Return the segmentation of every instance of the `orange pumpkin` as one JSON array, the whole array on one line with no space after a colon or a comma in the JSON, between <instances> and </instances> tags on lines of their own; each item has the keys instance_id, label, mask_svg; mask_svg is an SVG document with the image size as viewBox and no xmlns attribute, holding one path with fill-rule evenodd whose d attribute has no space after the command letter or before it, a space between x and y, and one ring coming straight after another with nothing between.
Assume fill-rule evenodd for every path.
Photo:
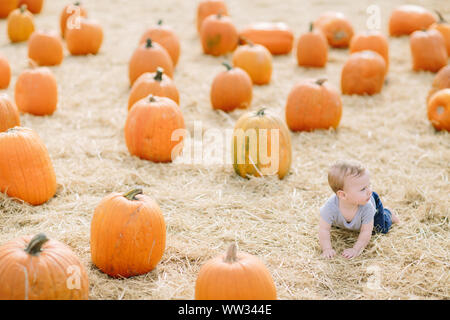
<instances>
[{"instance_id":1,"label":"orange pumpkin","mask_svg":"<svg viewBox=\"0 0 450 320\"><path fill-rule=\"evenodd\" d=\"M6 57L5 57L0 54L0 89L7 89L9 86L11 78L11 68L9 62Z\"/></svg>"},{"instance_id":2,"label":"orange pumpkin","mask_svg":"<svg viewBox=\"0 0 450 320\"><path fill-rule=\"evenodd\" d=\"M388 71L389 65L389 45L386 37L378 31L368 31L360 33L355 34L350 43L350 53L367 50L371 50L376 52L380 54L384 59L386 63L386 72Z\"/></svg>"},{"instance_id":3,"label":"orange pumpkin","mask_svg":"<svg viewBox=\"0 0 450 320\"><path fill-rule=\"evenodd\" d=\"M351 24L344 14L340 12L327 11L322 14L318 17L314 23L314 27L321 30L327 38L328 42L331 47L338 48L347 48L352 38L354 33L353 28Z\"/></svg>"},{"instance_id":4,"label":"orange pumpkin","mask_svg":"<svg viewBox=\"0 0 450 320\"><path fill-rule=\"evenodd\" d=\"M279 179L283 179L290 170L292 155L291 139L289 130L280 118L265 109L246 113L239 118L235 125L232 142L233 150L233 166L237 174L246 179L250 175L257 177L272 175L278 175Z\"/></svg>"},{"instance_id":5,"label":"orange pumpkin","mask_svg":"<svg viewBox=\"0 0 450 320\"><path fill-rule=\"evenodd\" d=\"M292 31L286 24L281 22L277 23L265 22L253 24L247 27L238 34L242 43L245 44L247 39L256 44L260 44L266 47L273 55L288 54L293 49L294 36Z\"/></svg>"},{"instance_id":6,"label":"orange pumpkin","mask_svg":"<svg viewBox=\"0 0 450 320\"><path fill-rule=\"evenodd\" d=\"M3 132L7 130L16 126L20 126L20 117L18 109L15 105L9 98L5 93L0 96L0 132Z\"/></svg>"},{"instance_id":7,"label":"orange pumpkin","mask_svg":"<svg viewBox=\"0 0 450 320\"><path fill-rule=\"evenodd\" d=\"M11 42L20 42L28 40L30 36L34 31L35 27L34 26L34 21L32 13L28 11L26 5L22 5L21 7L11 12L8 18L8 22L7 26L8 36Z\"/></svg>"},{"instance_id":8,"label":"orange pumpkin","mask_svg":"<svg viewBox=\"0 0 450 320\"><path fill-rule=\"evenodd\" d=\"M128 110L138 101L147 96L151 94L155 96L167 97L179 104L179 92L171 78L170 78L164 74L164 70L161 68L157 68L157 71L153 73L146 72L139 77L133 85L130 94L128 102Z\"/></svg>"},{"instance_id":9,"label":"orange pumpkin","mask_svg":"<svg viewBox=\"0 0 450 320\"><path fill-rule=\"evenodd\" d=\"M89 20L86 18L79 18L78 23L80 24L75 27L68 25L65 34L66 39L67 47L69 51L72 55L86 55L91 54L95 55L99 51L103 41L103 30L101 25L97 22L93 20Z\"/></svg>"},{"instance_id":10,"label":"orange pumpkin","mask_svg":"<svg viewBox=\"0 0 450 320\"><path fill-rule=\"evenodd\" d=\"M154 269L162 257L165 249L166 235L166 229L163 215L158 205L151 197L144 195L142 190L136 189L125 194L113 193L103 198L95 210L91 223L91 231L90 242L92 262L103 272L112 277L129 277L144 274Z\"/></svg>"},{"instance_id":11,"label":"orange pumpkin","mask_svg":"<svg viewBox=\"0 0 450 320\"><path fill-rule=\"evenodd\" d=\"M297 62L299 66L308 67L323 67L326 65L328 58L328 43L326 38L322 32L317 30L313 30L313 25L311 22L309 32L301 35L298 40L297 44L297 48L296 52Z\"/></svg>"},{"instance_id":12,"label":"orange pumpkin","mask_svg":"<svg viewBox=\"0 0 450 320\"><path fill-rule=\"evenodd\" d=\"M50 31L35 31L30 37L28 43L28 57L32 60L37 64L41 66L53 66L58 65L62 63L64 57L63 44L61 39L56 32Z\"/></svg>"},{"instance_id":13,"label":"orange pumpkin","mask_svg":"<svg viewBox=\"0 0 450 320\"><path fill-rule=\"evenodd\" d=\"M446 88L438 91L434 94L433 94L428 103L427 114L430 121L433 126L436 130L443 130L450 131L450 88Z\"/></svg>"},{"instance_id":14,"label":"orange pumpkin","mask_svg":"<svg viewBox=\"0 0 450 320\"><path fill-rule=\"evenodd\" d=\"M432 85L432 87L429 92L427 99L427 101L429 101L430 97L436 92L442 89L449 88L450 88L450 65L447 65L439 70L434 79Z\"/></svg>"},{"instance_id":15,"label":"orange pumpkin","mask_svg":"<svg viewBox=\"0 0 450 320\"><path fill-rule=\"evenodd\" d=\"M54 196L56 191L56 181L54 169L46 147L38 135L31 129L20 127L14 127L0 134L0 191L5 192L10 197L22 200L32 205L40 205L46 202Z\"/></svg>"},{"instance_id":16,"label":"orange pumpkin","mask_svg":"<svg viewBox=\"0 0 450 320\"><path fill-rule=\"evenodd\" d=\"M292 88L288 96L285 110L286 112L286 122L289 128L293 131L311 131L317 129L327 129L331 128L336 129L340 122L343 108L341 99L338 90L324 79L308 79L299 82Z\"/></svg>"},{"instance_id":17,"label":"orange pumpkin","mask_svg":"<svg viewBox=\"0 0 450 320\"><path fill-rule=\"evenodd\" d=\"M345 63L341 74L341 89L343 94L351 95L356 94L361 95L365 94L372 95L380 92L383 86L386 72L386 63L382 56L376 52L369 50L354 52Z\"/></svg>"},{"instance_id":18,"label":"orange pumpkin","mask_svg":"<svg viewBox=\"0 0 450 320\"><path fill-rule=\"evenodd\" d=\"M213 109L219 109L228 112L238 108L244 109L250 106L252 98L252 81L248 74L243 69L236 67L232 67L227 63L223 63L227 70L219 73L214 79L211 87L210 96L211 102Z\"/></svg>"},{"instance_id":19,"label":"orange pumpkin","mask_svg":"<svg viewBox=\"0 0 450 320\"><path fill-rule=\"evenodd\" d=\"M412 69L416 71L423 70L434 72L438 71L443 67L447 65L448 58L444 39L440 32L433 29L425 31L416 31L411 34L410 39L410 47L413 63Z\"/></svg>"},{"instance_id":20,"label":"orange pumpkin","mask_svg":"<svg viewBox=\"0 0 450 320\"><path fill-rule=\"evenodd\" d=\"M430 26L431 29L435 29L439 31L443 37L445 42L448 56L450 56L450 25L443 17L440 13L441 12L435 11L438 15L439 19L439 21L435 23Z\"/></svg>"},{"instance_id":21,"label":"orange pumpkin","mask_svg":"<svg viewBox=\"0 0 450 320\"><path fill-rule=\"evenodd\" d=\"M195 290L195 300L277 300L277 294L275 285L270 273L262 261L255 256L242 252L237 252L236 246L233 244L228 249L227 253L207 261L201 268L196 281Z\"/></svg>"},{"instance_id":22,"label":"orange pumpkin","mask_svg":"<svg viewBox=\"0 0 450 320\"><path fill-rule=\"evenodd\" d=\"M7 18L10 13L18 7L18 0L3 0L1 1L0 2L0 18Z\"/></svg>"},{"instance_id":23,"label":"orange pumpkin","mask_svg":"<svg viewBox=\"0 0 450 320\"><path fill-rule=\"evenodd\" d=\"M75 27L79 25L79 18L83 17L87 18L88 16L87 10L80 1L75 3L66 5L60 15L60 29L62 38L65 38L65 34L68 23L71 26Z\"/></svg>"},{"instance_id":24,"label":"orange pumpkin","mask_svg":"<svg viewBox=\"0 0 450 320\"><path fill-rule=\"evenodd\" d=\"M157 26L152 27L146 30L146 31L142 36L140 40L140 44L145 43L147 38L149 38L158 43L167 50L172 60L174 68L177 65L180 54L180 40L171 27L162 24L162 20L159 20Z\"/></svg>"},{"instance_id":25,"label":"orange pumpkin","mask_svg":"<svg viewBox=\"0 0 450 320\"><path fill-rule=\"evenodd\" d=\"M171 78L173 77L173 64L169 54L163 47L149 38L146 42L138 47L134 52L129 62L129 76L130 84L132 85L140 75L146 72L156 72L157 68L159 67L163 68L167 76Z\"/></svg>"},{"instance_id":26,"label":"orange pumpkin","mask_svg":"<svg viewBox=\"0 0 450 320\"><path fill-rule=\"evenodd\" d=\"M245 45L239 46L235 51L232 56L232 62L235 67L238 67L244 70L248 73L254 84L258 85L262 85L270 83L272 72L272 55L266 47L256 44L250 43Z\"/></svg>"},{"instance_id":27,"label":"orange pumpkin","mask_svg":"<svg viewBox=\"0 0 450 320\"><path fill-rule=\"evenodd\" d=\"M226 4L223 0L202 0L198 3L197 10L197 31L200 32L202 23L203 23L204 19L210 15L214 15L219 14L224 15L228 15L228 12Z\"/></svg>"},{"instance_id":28,"label":"orange pumpkin","mask_svg":"<svg viewBox=\"0 0 450 320\"><path fill-rule=\"evenodd\" d=\"M20 111L22 112L40 116L53 114L57 108L58 94L57 82L51 70L45 67L41 67L23 71L19 76L15 85L15 98L16 104Z\"/></svg>"},{"instance_id":29,"label":"orange pumpkin","mask_svg":"<svg viewBox=\"0 0 450 320\"><path fill-rule=\"evenodd\" d=\"M178 157L182 150L184 134L179 140L176 136L179 131L185 129L184 119L180 109L174 101L168 98L150 95L136 102L129 111L125 126L125 141L130 154L155 162L170 162L174 160Z\"/></svg>"},{"instance_id":30,"label":"orange pumpkin","mask_svg":"<svg viewBox=\"0 0 450 320\"><path fill-rule=\"evenodd\" d=\"M18 5L19 7L23 5L26 5L29 11L34 14L39 14L42 10L44 2L44 0L19 0Z\"/></svg>"},{"instance_id":31,"label":"orange pumpkin","mask_svg":"<svg viewBox=\"0 0 450 320\"><path fill-rule=\"evenodd\" d=\"M234 51L238 44L238 33L230 18L219 14L217 15L211 15L204 19L200 30L200 34L203 51L205 54L209 54L215 56L219 56Z\"/></svg>"},{"instance_id":32,"label":"orange pumpkin","mask_svg":"<svg viewBox=\"0 0 450 320\"><path fill-rule=\"evenodd\" d=\"M389 19L389 32L391 36L398 36L409 35L415 31L427 29L431 25L436 22L436 19L431 12L424 8L420 6L416 5L401 5L393 10Z\"/></svg>"},{"instance_id":33,"label":"orange pumpkin","mask_svg":"<svg viewBox=\"0 0 450 320\"><path fill-rule=\"evenodd\" d=\"M89 300L89 281L85 267L75 253L66 245L56 240L48 239L45 234L41 233L34 236L23 236L8 242L0 247L0 283L0 300Z\"/></svg>"}]
</instances>

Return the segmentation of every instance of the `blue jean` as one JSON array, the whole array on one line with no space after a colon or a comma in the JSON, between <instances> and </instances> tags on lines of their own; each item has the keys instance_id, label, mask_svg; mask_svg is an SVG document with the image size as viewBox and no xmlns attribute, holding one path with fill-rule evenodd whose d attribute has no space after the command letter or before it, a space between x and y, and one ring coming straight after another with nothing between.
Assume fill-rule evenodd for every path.
<instances>
[{"instance_id":1,"label":"blue jean","mask_svg":"<svg viewBox=\"0 0 450 320\"><path fill-rule=\"evenodd\" d=\"M385 234L388 232L392 224L392 215L391 211L383 207L383 205L380 199L378 194L375 192L372 193L376 206L376 213L374 217L374 232L379 232Z\"/></svg>"}]
</instances>

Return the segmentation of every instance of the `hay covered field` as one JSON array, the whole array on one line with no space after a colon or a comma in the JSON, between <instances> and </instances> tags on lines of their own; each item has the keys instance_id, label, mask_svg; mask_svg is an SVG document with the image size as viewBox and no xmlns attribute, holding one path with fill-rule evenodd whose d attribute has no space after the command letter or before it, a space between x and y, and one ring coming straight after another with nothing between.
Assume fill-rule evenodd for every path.
<instances>
[{"instance_id":1,"label":"hay covered field","mask_svg":"<svg viewBox=\"0 0 450 320\"><path fill-rule=\"evenodd\" d=\"M231 129L244 110L238 110L228 114L212 110L209 99L210 85L215 75L224 69L221 63L232 56L215 57L203 55L195 24L197 1L83 0L90 16L102 24L105 36L103 45L98 56L74 57L67 53L62 65L51 68L58 80L59 100L57 111L49 118L21 114L22 125L34 129L47 146L56 172L58 187L55 197L42 206L34 207L19 203L0 193L0 244L19 236L41 232L70 246L87 267L90 284L90 299L193 299L196 278L201 266L209 259L224 252L230 243L235 242L240 250L257 255L269 269L275 282L279 299L450 299L450 244L449 240L450 192L450 134L433 130L426 116L426 99L434 73L412 71L408 37L390 38L390 69L382 93L374 96L343 96L343 116L338 130L292 133L293 161L290 174L281 181L275 177L245 180L236 175L231 165L208 162L157 164L130 156L125 144L124 131L129 90L128 61L145 29L160 19L174 28L181 41L181 55L173 77L180 92L180 105L187 127L194 137L195 120L200 122L204 132L210 128ZM111 192L124 192L139 185L157 201L163 211L167 227L166 250L158 267L148 274L127 279L112 279L98 270L91 262L89 241L91 217L100 200ZM357 234L332 229L332 244L338 255L332 260L322 259L318 238L319 209L332 193L327 182L327 168L336 159L356 159L364 163L371 172L372 186L380 195L384 205L397 213L402 222L385 235L375 235L361 255L350 261L339 255L356 241ZM257 21L283 21L289 25L297 38L320 13L329 10L343 11L351 20L356 32L365 30L368 17L365 9L376 4L381 10L381 29L386 35L389 13L402 2L397 0L325 1L226 0L229 12L238 29ZM284 117L284 108L289 91L298 80L309 77L326 77L339 89L341 68L349 55L348 50L330 49L328 65L323 69L298 68L293 54L273 57L274 71L270 85L254 87L251 111L264 106ZM10 44L6 35L6 20L0 20L0 52L10 60L13 76L7 93L13 98L15 79L28 65L26 43ZM35 17L36 28L59 30L59 15L67 1L47 0L42 13ZM450 21L450 4L445 1L415 1L411 3L438 10ZM203 149L214 150L214 141L204 140Z\"/></svg>"}]
</instances>

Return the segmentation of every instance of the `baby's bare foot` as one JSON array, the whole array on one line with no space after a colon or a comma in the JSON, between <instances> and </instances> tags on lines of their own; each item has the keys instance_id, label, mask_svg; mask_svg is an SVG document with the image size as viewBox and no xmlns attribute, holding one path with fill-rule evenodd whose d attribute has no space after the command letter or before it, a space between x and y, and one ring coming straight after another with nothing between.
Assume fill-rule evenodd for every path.
<instances>
[{"instance_id":1,"label":"baby's bare foot","mask_svg":"<svg viewBox=\"0 0 450 320\"><path fill-rule=\"evenodd\" d=\"M392 213L392 218L391 216L392 222L392 223L397 224L401 223L400 222L400 219L399 218L396 214Z\"/></svg>"}]
</instances>

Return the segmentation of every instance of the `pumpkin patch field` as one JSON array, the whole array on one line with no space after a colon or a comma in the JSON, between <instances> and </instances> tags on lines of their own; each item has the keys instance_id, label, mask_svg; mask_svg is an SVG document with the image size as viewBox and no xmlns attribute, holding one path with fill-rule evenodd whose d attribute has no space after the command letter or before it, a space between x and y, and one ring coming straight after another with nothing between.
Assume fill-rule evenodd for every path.
<instances>
[{"instance_id":1,"label":"pumpkin patch field","mask_svg":"<svg viewBox=\"0 0 450 320\"><path fill-rule=\"evenodd\" d=\"M180 0L148 1L138 0L30 1L2 1L0 7L0 299L273 299L292 300L315 299L450 299L450 58L450 2L435 0L411 0L406 8L400 0L323 1L267 0ZM401 219L387 234L374 234L364 251L353 259L344 258L341 253L356 242L358 233L332 228L331 240L337 255L332 259L323 258L318 236L319 209L332 194L327 179L328 167L338 159L355 159L367 166L373 187L385 205ZM277 168L255 163L247 140L235 140L234 131L249 128L279 130ZM22 288L33 271L41 289ZM45 258L38 271L29 263ZM247 268L234 267L240 260ZM265 142L276 145L272 137Z\"/></svg>"}]
</instances>

